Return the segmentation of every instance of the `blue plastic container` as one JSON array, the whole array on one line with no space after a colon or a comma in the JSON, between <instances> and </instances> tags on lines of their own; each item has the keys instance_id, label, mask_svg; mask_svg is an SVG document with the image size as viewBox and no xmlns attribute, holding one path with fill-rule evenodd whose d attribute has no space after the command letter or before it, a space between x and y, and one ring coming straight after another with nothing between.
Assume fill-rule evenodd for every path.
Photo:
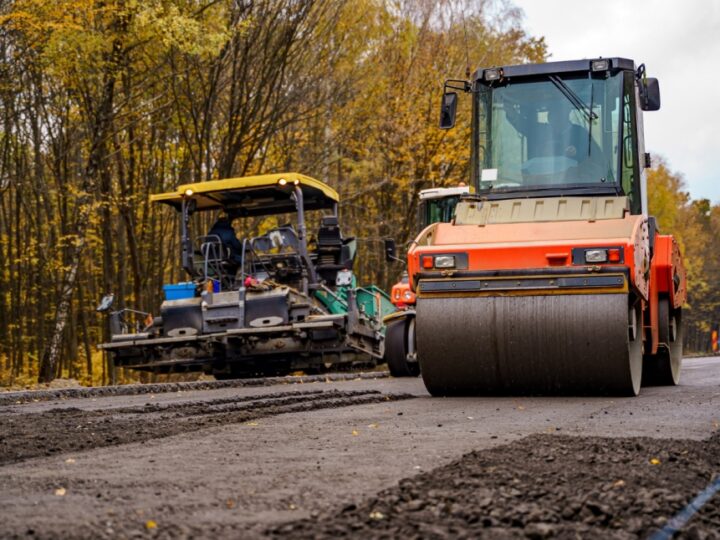
<instances>
[{"instance_id":1,"label":"blue plastic container","mask_svg":"<svg viewBox=\"0 0 720 540\"><path fill-rule=\"evenodd\" d=\"M183 283L171 284L167 284L163 286L164 295L166 300L174 300L185 299L194 297L196 288L194 282L181 282Z\"/></svg>"}]
</instances>

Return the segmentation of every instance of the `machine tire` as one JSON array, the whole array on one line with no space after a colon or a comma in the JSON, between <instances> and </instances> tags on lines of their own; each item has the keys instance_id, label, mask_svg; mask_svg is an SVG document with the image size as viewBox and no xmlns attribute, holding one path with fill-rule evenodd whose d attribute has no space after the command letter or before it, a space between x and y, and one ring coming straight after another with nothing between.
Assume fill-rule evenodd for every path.
<instances>
[{"instance_id":1,"label":"machine tire","mask_svg":"<svg viewBox=\"0 0 720 540\"><path fill-rule=\"evenodd\" d=\"M657 354L653 355L648 355L644 358L643 375L643 386L674 386L679 383L682 360L683 350L682 309L673 310L670 306L669 299L663 296L658 302L658 322L659 344Z\"/></svg>"},{"instance_id":2,"label":"machine tire","mask_svg":"<svg viewBox=\"0 0 720 540\"><path fill-rule=\"evenodd\" d=\"M414 317L409 316L398 319L389 322L386 328L385 341L385 350L384 359L388 366L390 373L393 377L417 377L420 372L420 367L418 362L407 362L409 329L410 324L414 322Z\"/></svg>"},{"instance_id":3,"label":"machine tire","mask_svg":"<svg viewBox=\"0 0 720 540\"><path fill-rule=\"evenodd\" d=\"M634 337L629 331L628 342L628 349L630 376L630 385L624 389L619 393L629 396L635 396L639 394L642 382L643 364L643 317L641 308L639 302L630 306L628 320L633 317L636 330Z\"/></svg>"}]
</instances>

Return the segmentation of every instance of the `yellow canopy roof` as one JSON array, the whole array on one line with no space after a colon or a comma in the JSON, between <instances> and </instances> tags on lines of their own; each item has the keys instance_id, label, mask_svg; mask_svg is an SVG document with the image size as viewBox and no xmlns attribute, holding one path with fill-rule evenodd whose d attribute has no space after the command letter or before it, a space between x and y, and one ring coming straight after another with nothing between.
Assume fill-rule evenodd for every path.
<instances>
[{"instance_id":1,"label":"yellow canopy roof","mask_svg":"<svg viewBox=\"0 0 720 540\"><path fill-rule=\"evenodd\" d=\"M301 174L291 172L217 180L181 185L173 192L151 195L151 201L164 203L180 209L183 200L195 199L197 211L223 209L235 216L253 216L292 212L296 210L295 203L291 197L296 185L302 190L305 210L330 209L339 201L338 193L323 182Z\"/></svg>"}]
</instances>

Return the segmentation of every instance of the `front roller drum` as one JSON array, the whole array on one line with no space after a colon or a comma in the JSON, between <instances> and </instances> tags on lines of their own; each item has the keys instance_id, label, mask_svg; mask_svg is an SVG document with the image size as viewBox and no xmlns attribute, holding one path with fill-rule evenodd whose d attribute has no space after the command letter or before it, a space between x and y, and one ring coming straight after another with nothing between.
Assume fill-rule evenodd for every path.
<instances>
[{"instance_id":1,"label":"front roller drum","mask_svg":"<svg viewBox=\"0 0 720 540\"><path fill-rule=\"evenodd\" d=\"M433 395L635 395L639 392L642 373L642 326L639 306L631 304L628 294L579 294L573 295L453 297L419 298L417 304L416 332L417 350L422 376L428 391Z\"/></svg>"}]
</instances>

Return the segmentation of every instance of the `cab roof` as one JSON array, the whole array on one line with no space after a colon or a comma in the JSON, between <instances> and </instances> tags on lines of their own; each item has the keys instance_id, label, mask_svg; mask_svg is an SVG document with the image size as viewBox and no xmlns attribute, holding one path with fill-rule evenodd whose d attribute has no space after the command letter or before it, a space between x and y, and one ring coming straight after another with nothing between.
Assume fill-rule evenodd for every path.
<instances>
[{"instance_id":1,"label":"cab roof","mask_svg":"<svg viewBox=\"0 0 720 540\"><path fill-rule=\"evenodd\" d=\"M516 77L527 77L556 74L578 72L587 72L592 70L592 65L593 61L602 60L608 60L608 69L612 71L619 70L635 70L635 66L634 61L630 59L614 57L610 58L600 58L576 60L547 62L541 63L498 66L490 68L479 68L473 75L473 80L478 80L482 79L486 69L498 69L502 70L503 77L507 78Z\"/></svg>"},{"instance_id":2,"label":"cab roof","mask_svg":"<svg viewBox=\"0 0 720 540\"><path fill-rule=\"evenodd\" d=\"M196 211L202 211L223 209L234 217L266 215L293 212L297 211L292 196L296 185L302 190L305 210L332 209L339 200L338 193L323 182L298 173L282 173L224 179L181 185L173 192L151 195L151 201L168 204L179 210L184 200L192 199L196 201Z\"/></svg>"},{"instance_id":3,"label":"cab roof","mask_svg":"<svg viewBox=\"0 0 720 540\"><path fill-rule=\"evenodd\" d=\"M449 187L430 188L419 191L419 200L439 199L452 196L459 196L467 194L474 193L474 188L471 186L455 186Z\"/></svg>"}]
</instances>

